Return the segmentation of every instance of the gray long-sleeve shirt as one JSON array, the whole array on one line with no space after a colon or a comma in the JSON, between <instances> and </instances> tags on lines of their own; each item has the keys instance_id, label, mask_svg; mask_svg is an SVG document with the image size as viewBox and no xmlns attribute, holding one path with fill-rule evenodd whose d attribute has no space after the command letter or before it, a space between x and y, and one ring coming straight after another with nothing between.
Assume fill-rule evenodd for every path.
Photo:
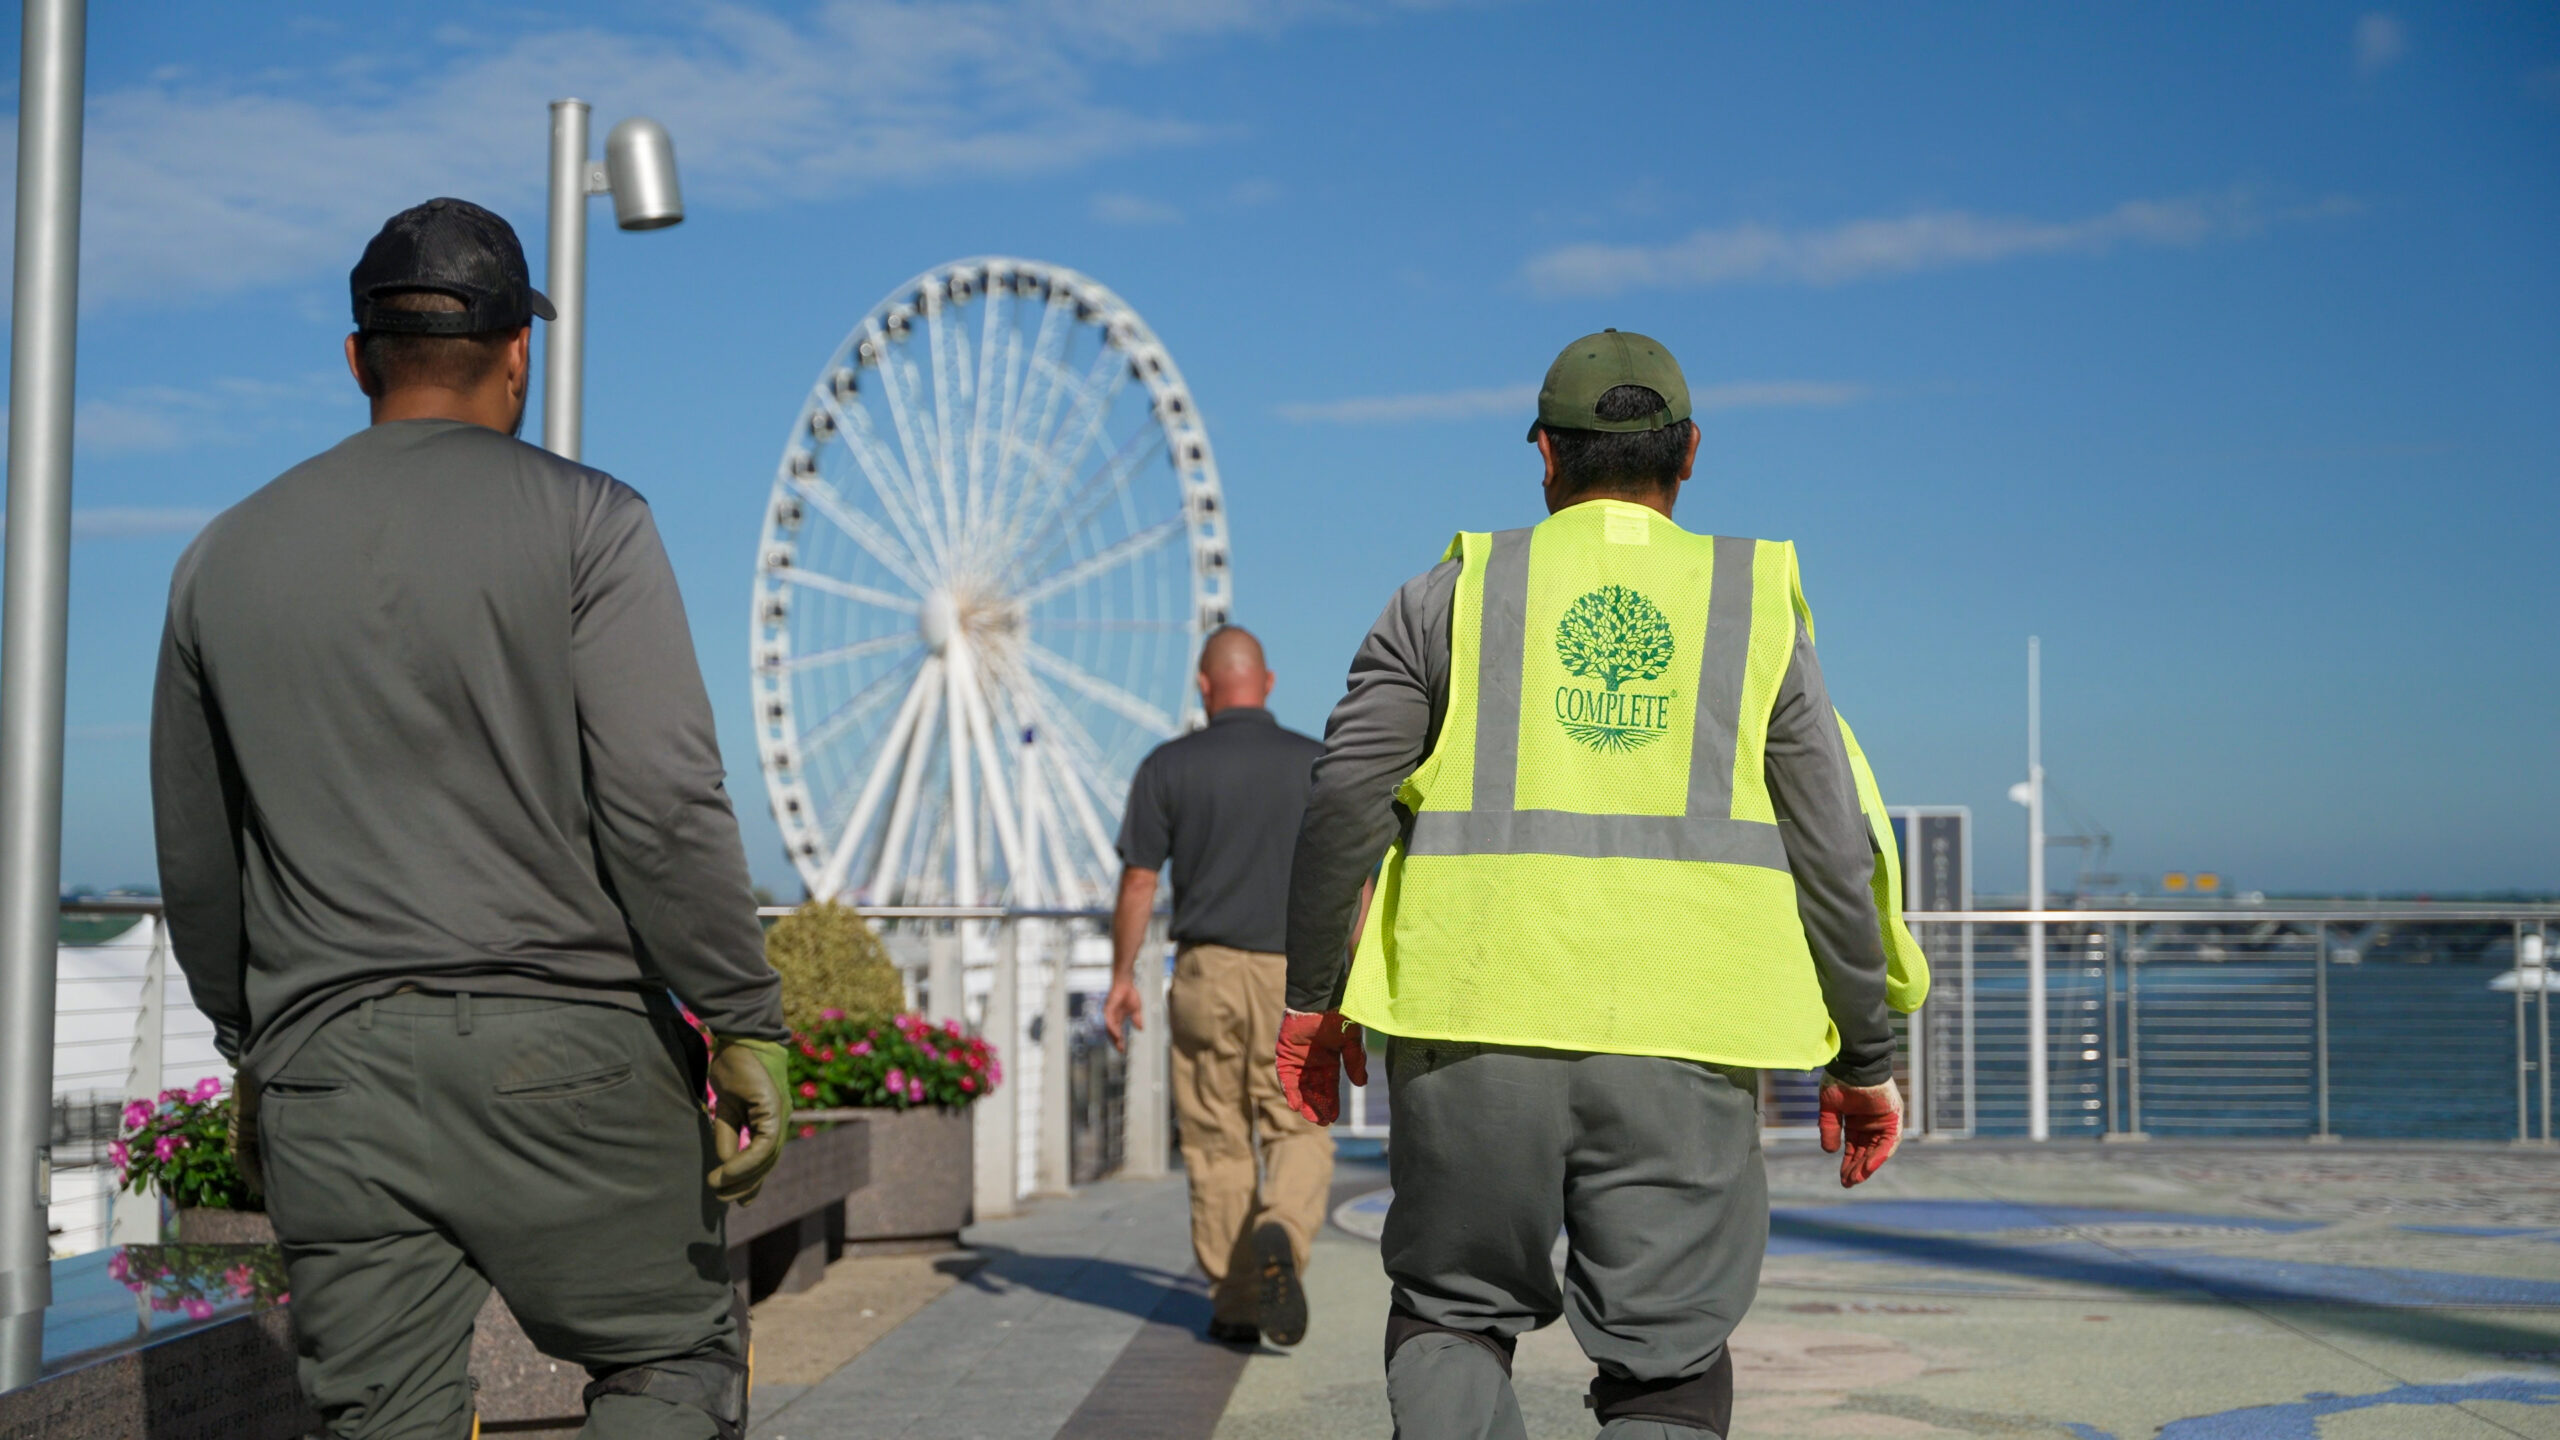
<instances>
[{"instance_id":1,"label":"gray long-sleeve shirt","mask_svg":"<svg viewBox=\"0 0 2560 1440\"><path fill-rule=\"evenodd\" d=\"M321 1022L360 1000L401 989L559 998L643 1008L649 993L671 989L719 1034L783 1039L778 980L765 960L741 845L680 595L645 501L613 478L474 424L426 419L379 424L296 467L215 519L182 556L173 579L154 702L151 764L161 881L175 953L224 1053L255 1078L273 1073Z\"/></svg>"},{"instance_id":2,"label":"gray long-sleeve shirt","mask_svg":"<svg viewBox=\"0 0 2560 1440\"><path fill-rule=\"evenodd\" d=\"M1461 563L1453 558L1408 581L1390 601L1353 658L1345 696L1332 711L1293 861L1288 938L1289 1008L1314 1012L1340 1004L1360 889L1411 817L1396 800L1397 789L1434 747L1449 703L1452 610ZM1891 1076L1893 1041L1885 995L1887 961L1871 888L1876 851L1810 638L1801 625L1770 724L1764 767L1826 1006L1842 1040L1829 1070L1847 1084L1877 1084Z\"/></svg>"}]
</instances>

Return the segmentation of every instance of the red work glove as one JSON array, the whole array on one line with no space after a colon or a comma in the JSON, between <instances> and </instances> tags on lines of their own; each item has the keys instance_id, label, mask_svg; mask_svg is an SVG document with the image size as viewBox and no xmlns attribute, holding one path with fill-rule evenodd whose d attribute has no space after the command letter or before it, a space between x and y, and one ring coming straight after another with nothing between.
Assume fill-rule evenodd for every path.
<instances>
[{"instance_id":1,"label":"red work glove","mask_svg":"<svg viewBox=\"0 0 2560 1440\"><path fill-rule=\"evenodd\" d=\"M1844 1188L1857 1186L1881 1168L1897 1148L1902 1128L1903 1103L1897 1086L1890 1080L1878 1086L1852 1087L1826 1077L1819 1090L1819 1130L1823 1151L1842 1153L1841 1182Z\"/></svg>"},{"instance_id":2,"label":"red work glove","mask_svg":"<svg viewBox=\"0 0 2560 1440\"><path fill-rule=\"evenodd\" d=\"M1338 1073L1346 1068L1354 1085L1366 1086L1366 1057L1358 1026L1334 1011L1312 1012L1285 1011L1280 1027L1276 1051L1277 1071L1284 1095L1291 1108L1314 1124L1330 1126L1340 1113Z\"/></svg>"}]
</instances>

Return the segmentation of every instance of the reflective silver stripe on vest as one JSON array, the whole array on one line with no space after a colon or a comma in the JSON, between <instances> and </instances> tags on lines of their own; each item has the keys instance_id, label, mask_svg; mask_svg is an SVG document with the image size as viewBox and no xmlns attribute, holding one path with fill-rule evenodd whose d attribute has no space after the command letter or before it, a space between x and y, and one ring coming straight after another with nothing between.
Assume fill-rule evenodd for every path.
<instances>
[{"instance_id":1,"label":"reflective silver stripe on vest","mask_svg":"<svg viewBox=\"0 0 2560 1440\"><path fill-rule=\"evenodd\" d=\"M1473 806L1480 811L1509 811L1515 806L1522 681L1525 664L1525 617L1531 532L1525 528L1493 533L1486 566L1480 624Z\"/></svg>"},{"instance_id":2,"label":"reflective silver stripe on vest","mask_svg":"<svg viewBox=\"0 0 2560 1440\"><path fill-rule=\"evenodd\" d=\"M1423 812L1415 816L1406 854L1413 856L1540 854L1583 858L1659 860L1747 865L1784 871L1789 867L1780 831L1775 824L1719 818L1647 815L1598 815L1556 811Z\"/></svg>"},{"instance_id":3,"label":"reflective silver stripe on vest","mask_svg":"<svg viewBox=\"0 0 2560 1440\"><path fill-rule=\"evenodd\" d=\"M1710 604L1697 687L1697 701L1686 814L1693 817L1726 817L1732 813L1733 768L1753 625L1754 564L1757 546L1755 540L1718 536L1714 540Z\"/></svg>"},{"instance_id":4,"label":"reflective silver stripe on vest","mask_svg":"<svg viewBox=\"0 0 2560 1440\"><path fill-rule=\"evenodd\" d=\"M1686 815L1622 815L1516 809L1531 531L1520 528L1491 535L1480 612L1473 808L1465 812L1427 810L1415 816L1406 851L1413 856L1528 854L1740 864L1786 871L1789 867L1777 825L1732 819L1732 774L1751 639L1755 541L1716 536L1708 621L1702 645Z\"/></svg>"}]
</instances>

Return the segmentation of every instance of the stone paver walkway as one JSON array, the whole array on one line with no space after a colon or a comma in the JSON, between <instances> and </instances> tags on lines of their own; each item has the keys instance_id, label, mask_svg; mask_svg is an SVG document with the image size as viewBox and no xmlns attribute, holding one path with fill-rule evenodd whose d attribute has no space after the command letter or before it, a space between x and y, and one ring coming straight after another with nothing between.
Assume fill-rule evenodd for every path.
<instances>
[{"instance_id":1,"label":"stone paver walkway","mask_svg":"<svg viewBox=\"0 0 2560 1440\"><path fill-rule=\"evenodd\" d=\"M2560 1156L2492 1147L2072 1146L1911 1145L1868 1187L1843 1195L1829 1160L1801 1145L1772 1151L1773 1243L1758 1304L1738 1336L1736 1436L1756 1440L1905 1440L1965 1436L2122 1440L2402 1440L2560 1436ZM970 1235L989 1263L852 1362L756 1425L772 1439L1146 1436L1184 1440L1311 1440L1388 1435L1379 1347L1387 1298L1373 1237L1386 1200L1382 1165L1345 1159L1334 1213L1307 1279L1316 1322L1304 1346L1250 1355L1195 1339L1206 1305L1189 1270L1180 1181L1103 1185ZM1523 1339L1515 1377L1535 1440L1578 1440L1594 1432L1580 1398L1591 1369L1560 1324Z\"/></svg>"}]
</instances>

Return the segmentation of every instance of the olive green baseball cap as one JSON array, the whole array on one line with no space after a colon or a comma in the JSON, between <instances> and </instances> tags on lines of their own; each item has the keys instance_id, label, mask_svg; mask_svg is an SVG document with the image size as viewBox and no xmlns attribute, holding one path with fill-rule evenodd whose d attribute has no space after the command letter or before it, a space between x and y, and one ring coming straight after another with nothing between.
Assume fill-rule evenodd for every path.
<instances>
[{"instance_id":1,"label":"olive green baseball cap","mask_svg":"<svg viewBox=\"0 0 2560 1440\"><path fill-rule=\"evenodd\" d=\"M1526 437L1534 443L1539 428L1631 432L1655 430L1691 418L1691 397L1679 365L1666 348L1648 336L1611 329L1577 339L1560 352L1548 370L1538 398L1538 415ZM1667 405L1651 414L1628 420L1602 420L1596 411L1605 392L1622 385L1646 386L1663 396Z\"/></svg>"}]
</instances>

